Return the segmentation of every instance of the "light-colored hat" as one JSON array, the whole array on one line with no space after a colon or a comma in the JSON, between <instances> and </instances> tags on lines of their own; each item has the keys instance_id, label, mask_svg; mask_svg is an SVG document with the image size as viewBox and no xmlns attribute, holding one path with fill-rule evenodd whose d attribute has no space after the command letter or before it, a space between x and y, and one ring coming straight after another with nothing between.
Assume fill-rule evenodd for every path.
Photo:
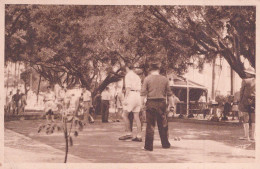
<instances>
[{"instance_id":1,"label":"light-colored hat","mask_svg":"<svg viewBox=\"0 0 260 169\"><path fill-rule=\"evenodd\" d=\"M245 68L244 72L250 74L255 75L255 70L251 67L250 67L246 69Z\"/></svg>"}]
</instances>

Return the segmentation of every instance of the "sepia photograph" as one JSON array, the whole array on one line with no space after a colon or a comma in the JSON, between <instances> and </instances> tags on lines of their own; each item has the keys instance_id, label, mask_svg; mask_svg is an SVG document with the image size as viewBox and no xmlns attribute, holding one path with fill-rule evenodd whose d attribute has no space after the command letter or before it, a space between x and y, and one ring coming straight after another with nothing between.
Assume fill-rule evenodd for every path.
<instances>
[{"instance_id":1,"label":"sepia photograph","mask_svg":"<svg viewBox=\"0 0 260 169\"><path fill-rule=\"evenodd\" d=\"M19 163L103 163L131 164L138 163L146 164L153 163L236 163L256 163L255 105L256 89L256 25L257 5L137 5L35 4L4 3L4 48L3 78L4 128L3 147L4 165L11 168L19 168Z\"/></svg>"}]
</instances>

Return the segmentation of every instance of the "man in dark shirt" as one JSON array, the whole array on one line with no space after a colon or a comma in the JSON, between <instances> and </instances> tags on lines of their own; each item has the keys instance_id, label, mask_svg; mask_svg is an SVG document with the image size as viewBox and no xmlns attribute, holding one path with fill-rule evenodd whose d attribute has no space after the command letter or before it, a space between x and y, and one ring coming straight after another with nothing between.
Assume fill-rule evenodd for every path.
<instances>
[{"instance_id":1,"label":"man in dark shirt","mask_svg":"<svg viewBox=\"0 0 260 169\"><path fill-rule=\"evenodd\" d=\"M21 98L20 91L18 88L16 94L14 94L12 98L14 105L13 114L17 113L17 115L20 111L20 100Z\"/></svg>"},{"instance_id":2,"label":"man in dark shirt","mask_svg":"<svg viewBox=\"0 0 260 169\"><path fill-rule=\"evenodd\" d=\"M154 61L150 66L151 74L144 79L144 80L141 92L141 104L143 109L145 108L144 103L145 97L147 98L146 107L146 118L147 124L146 129L145 144L144 149L149 151L153 151L153 147L154 131L156 120L157 122L158 128L162 146L164 148L170 148L170 144L168 138L168 126L166 110L166 101L168 97L168 101L171 105L173 103L172 96L172 92L169 86L169 83L167 78L159 74L160 68L160 64L158 61Z\"/></svg>"}]
</instances>

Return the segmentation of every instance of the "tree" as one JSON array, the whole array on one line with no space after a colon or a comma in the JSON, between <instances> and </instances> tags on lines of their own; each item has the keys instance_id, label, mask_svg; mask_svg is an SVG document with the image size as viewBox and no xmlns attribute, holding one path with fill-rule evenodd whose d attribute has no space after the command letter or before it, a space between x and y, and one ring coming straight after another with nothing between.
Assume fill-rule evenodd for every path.
<instances>
[{"instance_id":1,"label":"tree","mask_svg":"<svg viewBox=\"0 0 260 169\"><path fill-rule=\"evenodd\" d=\"M194 60L198 60L197 66L201 68L205 62L210 62L219 54L226 59L232 68L242 77L244 76L243 65L240 59L241 53L255 66L255 7L249 7L183 6L71 6L19 5L6 5L6 60L27 62L45 78L49 80L51 84L59 83L61 85L65 82L70 86L80 83L95 95L98 91L102 91L106 86L121 79L124 74L123 67L126 63L130 63L141 69L146 73L149 61L155 58L161 59L166 71L173 71L179 74L184 73ZM101 82L97 81L102 74L106 75ZM226 35L222 36L224 32L227 27Z\"/></svg>"},{"instance_id":2,"label":"tree","mask_svg":"<svg viewBox=\"0 0 260 169\"><path fill-rule=\"evenodd\" d=\"M182 46L186 44L190 46L190 51L194 52L193 55L201 55L205 60L210 60L218 54L225 58L233 70L234 70L238 73L240 77L244 77L244 66L240 58L241 55L248 59L252 66L255 67L255 18L256 12L255 7L251 6L227 7L223 6L161 6L151 6L147 8L158 20L173 32L185 38L180 41L176 40L177 44Z\"/></svg>"}]
</instances>

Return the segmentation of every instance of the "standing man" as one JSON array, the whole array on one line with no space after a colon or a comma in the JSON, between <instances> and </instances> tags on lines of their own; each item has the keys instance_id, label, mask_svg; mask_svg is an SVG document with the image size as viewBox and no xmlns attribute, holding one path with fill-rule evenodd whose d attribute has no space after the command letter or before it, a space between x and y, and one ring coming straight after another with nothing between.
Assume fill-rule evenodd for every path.
<instances>
[{"instance_id":1,"label":"standing man","mask_svg":"<svg viewBox=\"0 0 260 169\"><path fill-rule=\"evenodd\" d=\"M13 114L16 114L14 113L19 114L20 112L20 105L21 101L20 103L21 98L20 91L18 88L16 94L14 94L12 98L13 102L13 107L14 105L13 110Z\"/></svg>"},{"instance_id":2,"label":"standing man","mask_svg":"<svg viewBox=\"0 0 260 169\"><path fill-rule=\"evenodd\" d=\"M109 111L109 103L111 96L110 92L109 94L109 89L107 86L104 91L101 94L101 105L102 121L104 123L108 123Z\"/></svg>"},{"instance_id":3,"label":"standing man","mask_svg":"<svg viewBox=\"0 0 260 169\"><path fill-rule=\"evenodd\" d=\"M63 109L64 100L67 96L66 97L67 90L66 86L67 85L63 86L62 87L57 89L55 96L56 94L56 97L58 110L61 114L62 107Z\"/></svg>"},{"instance_id":4,"label":"standing man","mask_svg":"<svg viewBox=\"0 0 260 169\"><path fill-rule=\"evenodd\" d=\"M172 92L169 85L169 82L167 78L159 74L160 70L160 62L155 61L150 64L150 75L147 76L144 80L141 92L141 99L142 109L146 109L146 118L147 124L146 128L145 143L144 150L151 151L153 151L153 147L154 133L155 123L157 122L159 133L161 139L161 143L163 148L170 148L170 144L168 138L168 126L166 109L167 107L166 103L168 97L168 103L171 104L173 103L172 96ZM145 108L144 101L147 96L147 98L146 107ZM169 105L172 106L174 105Z\"/></svg>"},{"instance_id":5,"label":"standing man","mask_svg":"<svg viewBox=\"0 0 260 169\"><path fill-rule=\"evenodd\" d=\"M249 68L250 69L246 69L245 72L246 76L245 77L242 81L242 83L240 91L240 101L238 106L239 108L241 120L243 124L244 132L244 137L243 137L239 139L245 139L249 141L250 140L249 131L249 119L251 119L252 125L252 140L254 140L255 132L255 113L250 113L251 108L254 103L254 100L255 99L251 99L255 97L255 72L253 69Z\"/></svg>"},{"instance_id":6,"label":"standing man","mask_svg":"<svg viewBox=\"0 0 260 169\"><path fill-rule=\"evenodd\" d=\"M89 114L90 110L90 109L92 106L92 101L91 92L85 88L83 88L82 95L83 106L83 110L84 114L83 113L85 123L89 121L89 122L93 123L94 121L93 117Z\"/></svg>"},{"instance_id":7,"label":"standing man","mask_svg":"<svg viewBox=\"0 0 260 169\"><path fill-rule=\"evenodd\" d=\"M136 123L137 127L137 132L136 137L133 138L132 141L142 142L141 127L142 127L141 124L140 118L139 116L141 108L141 99L140 95L141 85L141 80L139 76L132 70L134 68L131 66L127 67L126 66L125 86L126 92L124 101L123 105L124 109L123 115L123 119L125 123L125 125L126 135L123 136L118 139L121 140L132 139L132 134L130 122L129 117L129 113L132 112L133 112L134 119Z\"/></svg>"},{"instance_id":8,"label":"standing man","mask_svg":"<svg viewBox=\"0 0 260 169\"><path fill-rule=\"evenodd\" d=\"M45 104L44 110L46 113L46 119L48 123L49 121L49 116L51 116L51 121L55 122L54 121L54 114L53 110L55 106L55 96L54 92L51 91L51 86L48 86L47 89L47 91L44 96L44 100L43 100Z\"/></svg>"},{"instance_id":9,"label":"standing man","mask_svg":"<svg viewBox=\"0 0 260 169\"><path fill-rule=\"evenodd\" d=\"M7 114L10 114L11 113L12 103L12 98L13 94L11 90L8 96L7 94L6 101L5 109Z\"/></svg>"},{"instance_id":10,"label":"standing man","mask_svg":"<svg viewBox=\"0 0 260 169\"><path fill-rule=\"evenodd\" d=\"M116 107L116 122L120 122L119 118L120 119L121 119L123 111L124 93L123 95L123 93L125 89L123 87L122 90L117 92L115 97Z\"/></svg>"}]
</instances>

